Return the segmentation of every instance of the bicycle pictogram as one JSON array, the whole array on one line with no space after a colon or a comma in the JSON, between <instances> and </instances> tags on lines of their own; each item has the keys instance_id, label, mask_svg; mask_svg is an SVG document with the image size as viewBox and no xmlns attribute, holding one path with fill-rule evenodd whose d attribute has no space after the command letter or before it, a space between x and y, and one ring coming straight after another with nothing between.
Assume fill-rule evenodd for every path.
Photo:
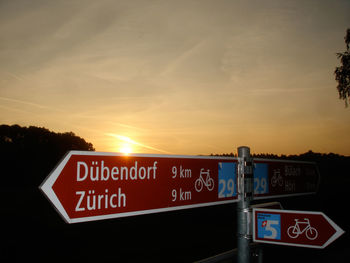
<instances>
[{"instance_id":1,"label":"bicycle pictogram","mask_svg":"<svg viewBox=\"0 0 350 263\"><path fill-rule=\"evenodd\" d=\"M205 170L203 167L200 171L200 176L195 182L195 188L197 192L201 192L203 188L203 186L207 186L205 187L210 191L212 191L214 188L214 181L210 176L210 171L208 168L205 172ZM202 177L205 176L205 179Z\"/></svg>"},{"instance_id":2,"label":"bicycle pictogram","mask_svg":"<svg viewBox=\"0 0 350 263\"><path fill-rule=\"evenodd\" d=\"M280 187L283 186L283 180L282 176L280 172L280 169L276 169L273 171L273 175L271 179L271 183L272 187L276 187L277 185L277 183Z\"/></svg>"},{"instance_id":3,"label":"bicycle pictogram","mask_svg":"<svg viewBox=\"0 0 350 263\"><path fill-rule=\"evenodd\" d=\"M318 232L315 228L310 225L310 221L308 218L304 218L304 221L299 221L299 219L294 219L295 221L295 225L290 226L287 230L287 233L289 237L294 239L297 238L304 233L309 240L315 240L318 236Z\"/></svg>"}]
</instances>

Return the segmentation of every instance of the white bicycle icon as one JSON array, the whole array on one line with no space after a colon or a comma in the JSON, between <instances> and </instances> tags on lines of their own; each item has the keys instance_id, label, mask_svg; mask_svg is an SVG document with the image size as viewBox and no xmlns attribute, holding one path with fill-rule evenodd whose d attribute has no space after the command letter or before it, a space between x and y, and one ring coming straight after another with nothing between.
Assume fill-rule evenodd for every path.
<instances>
[{"instance_id":1,"label":"white bicycle icon","mask_svg":"<svg viewBox=\"0 0 350 263\"><path fill-rule=\"evenodd\" d=\"M212 191L214 188L214 181L210 176L210 172L209 168L206 172L204 168L203 167L200 171L200 176L195 182L195 188L197 192L203 191L202 190L204 185L210 191ZM205 179L203 178L204 174L206 176Z\"/></svg>"},{"instance_id":2,"label":"white bicycle icon","mask_svg":"<svg viewBox=\"0 0 350 263\"><path fill-rule=\"evenodd\" d=\"M272 187L276 187L278 183L279 186L283 186L283 179L282 177L279 169L273 171L273 175L271 179L271 183Z\"/></svg>"},{"instance_id":3,"label":"white bicycle icon","mask_svg":"<svg viewBox=\"0 0 350 263\"><path fill-rule=\"evenodd\" d=\"M298 237L305 232L306 237L310 240L315 240L318 236L318 232L315 228L310 225L310 221L308 218L304 218L304 221L299 221L299 219L295 219L295 225L288 228L287 231L288 236L293 239Z\"/></svg>"}]
</instances>

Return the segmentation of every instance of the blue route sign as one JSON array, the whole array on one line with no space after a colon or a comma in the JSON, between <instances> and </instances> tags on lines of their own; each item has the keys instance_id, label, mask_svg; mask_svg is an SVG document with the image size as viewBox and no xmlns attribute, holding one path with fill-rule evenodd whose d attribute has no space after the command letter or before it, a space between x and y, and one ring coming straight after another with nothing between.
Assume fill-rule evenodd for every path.
<instances>
[{"instance_id":1,"label":"blue route sign","mask_svg":"<svg viewBox=\"0 0 350 263\"><path fill-rule=\"evenodd\" d=\"M219 162L218 173L219 184L218 189L218 197L221 198L232 197L237 196L237 171L236 166L237 164L233 162Z\"/></svg>"},{"instance_id":2,"label":"blue route sign","mask_svg":"<svg viewBox=\"0 0 350 263\"><path fill-rule=\"evenodd\" d=\"M268 165L264 163L256 163L254 169L254 194L267 194L269 193L269 189L268 170Z\"/></svg>"},{"instance_id":3,"label":"blue route sign","mask_svg":"<svg viewBox=\"0 0 350 263\"><path fill-rule=\"evenodd\" d=\"M280 240L281 238L281 218L279 214L260 213L257 217L257 224L258 228L257 229L257 233L259 238L269 239Z\"/></svg>"}]
</instances>

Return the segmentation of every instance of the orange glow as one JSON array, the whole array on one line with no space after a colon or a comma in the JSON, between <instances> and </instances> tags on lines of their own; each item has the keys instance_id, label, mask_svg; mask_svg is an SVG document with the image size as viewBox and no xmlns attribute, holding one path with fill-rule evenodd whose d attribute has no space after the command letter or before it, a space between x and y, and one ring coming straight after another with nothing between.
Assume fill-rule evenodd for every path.
<instances>
[{"instance_id":1,"label":"orange glow","mask_svg":"<svg viewBox=\"0 0 350 263\"><path fill-rule=\"evenodd\" d=\"M133 150L131 146L132 145L127 144L123 144L119 149L119 151L117 151L126 155L128 155L133 152Z\"/></svg>"}]
</instances>

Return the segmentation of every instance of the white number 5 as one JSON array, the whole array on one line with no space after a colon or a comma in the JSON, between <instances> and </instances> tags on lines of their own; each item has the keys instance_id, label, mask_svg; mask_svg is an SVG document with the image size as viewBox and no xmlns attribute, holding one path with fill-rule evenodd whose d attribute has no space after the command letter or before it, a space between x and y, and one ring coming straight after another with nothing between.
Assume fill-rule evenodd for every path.
<instances>
[{"instance_id":1,"label":"white number 5","mask_svg":"<svg viewBox=\"0 0 350 263\"><path fill-rule=\"evenodd\" d=\"M267 220L265 229L266 231L270 231L271 233L270 235L266 235L265 233L264 238L267 238L276 239L277 235L277 229L272 226L273 225L279 225L279 221L277 220Z\"/></svg>"}]
</instances>

